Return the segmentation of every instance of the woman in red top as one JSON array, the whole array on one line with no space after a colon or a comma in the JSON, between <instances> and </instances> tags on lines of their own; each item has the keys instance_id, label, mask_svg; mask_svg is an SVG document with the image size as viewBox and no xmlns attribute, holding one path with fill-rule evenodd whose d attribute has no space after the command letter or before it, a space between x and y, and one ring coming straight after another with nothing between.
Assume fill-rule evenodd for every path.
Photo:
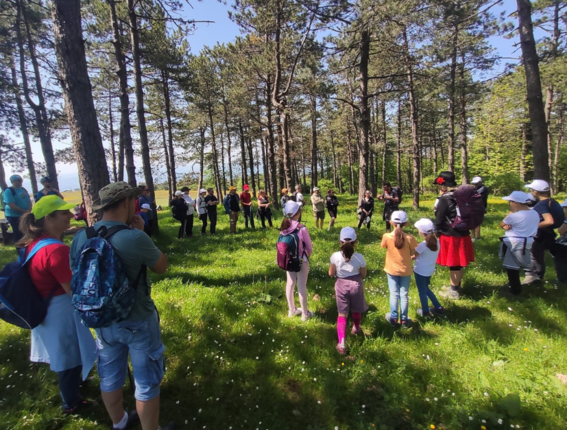
<instances>
[{"instance_id":1,"label":"woman in red top","mask_svg":"<svg viewBox=\"0 0 567 430\"><path fill-rule=\"evenodd\" d=\"M68 414L75 413L79 408L88 404L81 396L79 390L82 376L85 380L97 356L96 345L89 329L82 325L71 303L71 273L69 256L70 248L62 242L46 245L36 253L27 265L30 276L40 295L45 298L51 296L45 320L32 331L30 360L34 362L49 363L52 370L58 373L60 393L63 401L63 411ZM70 227L70 219L74 216L70 211L75 205L66 203L56 195L42 197L34 206L31 212L21 216L20 228L24 236L15 246L25 248L26 256L38 243L47 238L61 240L65 231Z\"/></svg>"}]
</instances>

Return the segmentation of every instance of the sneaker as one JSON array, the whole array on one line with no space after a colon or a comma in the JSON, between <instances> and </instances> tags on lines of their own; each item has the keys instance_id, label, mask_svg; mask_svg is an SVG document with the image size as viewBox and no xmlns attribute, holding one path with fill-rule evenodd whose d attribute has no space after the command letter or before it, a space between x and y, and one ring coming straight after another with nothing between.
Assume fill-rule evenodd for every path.
<instances>
[{"instance_id":1,"label":"sneaker","mask_svg":"<svg viewBox=\"0 0 567 430\"><path fill-rule=\"evenodd\" d=\"M136 410L133 410L128 413L128 418L125 428L124 426L124 430L129 429L133 427L140 422L140 419ZM115 430L117 428L113 426L112 428Z\"/></svg>"},{"instance_id":2,"label":"sneaker","mask_svg":"<svg viewBox=\"0 0 567 430\"><path fill-rule=\"evenodd\" d=\"M90 408L96 405L96 402L93 401L81 400L78 404L71 408L63 408L63 413L66 415L73 415L78 413L82 410Z\"/></svg>"},{"instance_id":3,"label":"sneaker","mask_svg":"<svg viewBox=\"0 0 567 430\"><path fill-rule=\"evenodd\" d=\"M526 275L524 279L521 284L524 285L529 285L541 282L540 278L536 276L534 276Z\"/></svg>"},{"instance_id":4,"label":"sneaker","mask_svg":"<svg viewBox=\"0 0 567 430\"><path fill-rule=\"evenodd\" d=\"M302 315L302 309L297 307L295 311L289 311L288 313L288 317L293 317Z\"/></svg>"},{"instance_id":5,"label":"sneaker","mask_svg":"<svg viewBox=\"0 0 567 430\"><path fill-rule=\"evenodd\" d=\"M305 322L312 318L314 315L315 314L311 311L307 311L307 313L306 314L302 314L301 321Z\"/></svg>"},{"instance_id":6,"label":"sneaker","mask_svg":"<svg viewBox=\"0 0 567 430\"><path fill-rule=\"evenodd\" d=\"M358 335L363 333L363 331L359 326L358 330L354 325L351 331L351 334L354 335Z\"/></svg>"},{"instance_id":7,"label":"sneaker","mask_svg":"<svg viewBox=\"0 0 567 430\"><path fill-rule=\"evenodd\" d=\"M450 287L449 287L444 290L442 290L439 294L441 297L452 300L460 300L462 295L462 291L460 287L456 290L455 290Z\"/></svg>"},{"instance_id":8,"label":"sneaker","mask_svg":"<svg viewBox=\"0 0 567 430\"><path fill-rule=\"evenodd\" d=\"M388 322L395 328L398 328L399 326L398 320L391 317L391 312L387 313L385 317Z\"/></svg>"},{"instance_id":9,"label":"sneaker","mask_svg":"<svg viewBox=\"0 0 567 430\"><path fill-rule=\"evenodd\" d=\"M339 344L337 344L336 349L339 354L343 356L346 355L346 347Z\"/></svg>"},{"instance_id":10,"label":"sneaker","mask_svg":"<svg viewBox=\"0 0 567 430\"><path fill-rule=\"evenodd\" d=\"M430 313L431 313L438 316L445 316L446 314L446 312L444 308L442 307L437 308L435 307L430 307Z\"/></svg>"},{"instance_id":11,"label":"sneaker","mask_svg":"<svg viewBox=\"0 0 567 430\"><path fill-rule=\"evenodd\" d=\"M408 329L412 326L413 322L411 319L407 318L408 319L402 320L401 325L402 325L402 329Z\"/></svg>"},{"instance_id":12,"label":"sneaker","mask_svg":"<svg viewBox=\"0 0 567 430\"><path fill-rule=\"evenodd\" d=\"M167 426L160 427L162 426L158 427L158 430L175 430L176 428L175 424L174 422L171 422L166 425Z\"/></svg>"},{"instance_id":13,"label":"sneaker","mask_svg":"<svg viewBox=\"0 0 567 430\"><path fill-rule=\"evenodd\" d=\"M422 308L418 308L416 312L419 317L423 317L428 318L432 316L430 312L428 312L424 313Z\"/></svg>"}]
</instances>

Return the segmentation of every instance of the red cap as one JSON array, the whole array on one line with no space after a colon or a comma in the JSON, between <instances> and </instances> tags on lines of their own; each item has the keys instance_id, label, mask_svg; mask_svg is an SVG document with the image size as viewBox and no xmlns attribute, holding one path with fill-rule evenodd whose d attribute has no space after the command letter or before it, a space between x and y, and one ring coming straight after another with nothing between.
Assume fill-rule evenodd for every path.
<instances>
[{"instance_id":1,"label":"red cap","mask_svg":"<svg viewBox=\"0 0 567 430\"><path fill-rule=\"evenodd\" d=\"M247 191L250 190L250 186L249 188L248 184L246 184L243 186L243 190Z\"/></svg>"}]
</instances>

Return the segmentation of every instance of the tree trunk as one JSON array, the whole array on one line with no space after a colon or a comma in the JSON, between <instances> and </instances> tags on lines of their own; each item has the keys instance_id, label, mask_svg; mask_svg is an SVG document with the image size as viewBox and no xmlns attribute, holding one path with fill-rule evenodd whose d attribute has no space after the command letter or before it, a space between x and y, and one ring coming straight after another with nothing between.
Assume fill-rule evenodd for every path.
<instances>
[{"instance_id":1,"label":"tree trunk","mask_svg":"<svg viewBox=\"0 0 567 430\"><path fill-rule=\"evenodd\" d=\"M250 136L248 139L248 151L250 163L249 162L250 168L250 173L251 183L254 199L256 196L256 182L254 168L254 161L252 143L252 139Z\"/></svg>"},{"instance_id":2,"label":"tree trunk","mask_svg":"<svg viewBox=\"0 0 567 430\"><path fill-rule=\"evenodd\" d=\"M462 52L462 59L460 67L461 94L460 95L460 130L461 152L461 181L464 185L469 183L468 168L467 134L467 126L466 103L465 67L465 56Z\"/></svg>"},{"instance_id":3,"label":"tree trunk","mask_svg":"<svg viewBox=\"0 0 567 430\"><path fill-rule=\"evenodd\" d=\"M563 119L564 115L564 106L562 105L560 110L559 117L557 121L557 125L559 126L559 135L556 141L555 149L554 153L553 170L553 178L555 179L554 188L556 194L559 190L559 182L557 170L558 170L559 157L560 149L563 143L564 137Z\"/></svg>"},{"instance_id":4,"label":"tree trunk","mask_svg":"<svg viewBox=\"0 0 567 430\"><path fill-rule=\"evenodd\" d=\"M386 110L386 101L384 101L381 106L382 124L383 153L382 160L382 183L386 182L386 177L387 155L387 133Z\"/></svg>"},{"instance_id":5,"label":"tree trunk","mask_svg":"<svg viewBox=\"0 0 567 430\"><path fill-rule=\"evenodd\" d=\"M209 98L208 103L208 112L210 124L210 131L211 137L212 157L213 171L216 189L217 195L220 200L222 200L224 193L221 186L219 169L218 164L218 158L216 146L216 142L214 126L213 113L212 106L212 102ZM210 92L207 93L210 94Z\"/></svg>"},{"instance_id":6,"label":"tree trunk","mask_svg":"<svg viewBox=\"0 0 567 430\"><path fill-rule=\"evenodd\" d=\"M281 119L282 140L283 146L283 157L284 173L286 186L289 190L293 187L293 183L291 173L291 152L289 134L289 128L288 124L289 120L289 114L284 110L280 113Z\"/></svg>"},{"instance_id":7,"label":"tree trunk","mask_svg":"<svg viewBox=\"0 0 567 430\"><path fill-rule=\"evenodd\" d=\"M93 225L97 219L97 215L92 209L93 204L98 198L98 191L109 183L106 161L97 119L87 67L81 23L81 4L79 0L52 0L51 9L54 31L54 43L58 66L58 73L62 89L68 121L74 146L81 185L88 214L89 224Z\"/></svg>"},{"instance_id":8,"label":"tree trunk","mask_svg":"<svg viewBox=\"0 0 567 430\"><path fill-rule=\"evenodd\" d=\"M112 107L112 95L110 89L108 92L108 102L109 124L110 137L111 151L112 161L113 181L116 182L118 181L117 174L116 151L115 147L114 130L113 120Z\"/></svg>"},{"instance_id":9,"label":"tree trunk","mask_svg":"<svg viewBox=\"0 0 567 430\"><path fill-rule=\"evenodd\" d=\"M134 160L134 155L133 144L131 134L131 129L129 103L127 67L121 41L121 33L116 12L116 4L115 0L107 0L110 10L110 19L113 35L112 43L114 47L114 55L116 63L116 73L118 77L119 89L120 111L120 131L119 144L121 149L119 173L120 180L124 179L124 157L126 165L126 172L128 180L128 184L133 187L137 187L136 170Z\"/></svg>"},{"instance_id":10,"label":"tree trunk","mask_svg":"<svg viewBox=\"0 0 567 430\"><path fill-rule=\"evenodd\" d=\"M352 195L354 194L354 178L353 163L352 144L350 131L351 131L349 118L347 116L347 153L348 157L349 177L349 194Z\"/></svg>"},{"instance_id":11,"label":"tree trunk","mask_svg":"<svg viewBox=\"0 0 567 430\"><path fill-rule=\"evenodd\" d=\"M152 208L153 214L152 233L159 233L159 229L158 216L155 201L155 192L152 172L151 168L150 151L145 116L144 100L141 63L140 40L137 18L136 9L137 0L128 0L128 6L129 24L131 39L132 56L134 69L134 76L136 99L136 108L138 123L138 129L140 140L144 176L146 184L150 191L151 198L154 203Z\"/></svg>"},{"instance_id":12,"label":"tree trunk","mask_svg":"<svg viewBox=\"0 0 567 430\"><path fill-rule=\"evenodd\" d=\"M242 185L246 184L248 183L247 168L245 142L245 137L241 119L240 121L239 119L240 142L241 150L241 158L242 180Z\"/></svg>"},{"instance_id":13,"label":"tree trunk","mask_svg":"<svg viewBox=\"0 0 567 430\"><path fill-rule=\"evenodd\" d=\"M169 79L169 72L166 70L162 71L163 89L165 113L167 129L167 137L170 169L171 173L170 180L170 186L173 194L177 189L177 181L176 172L175 153L173 143L173 136L171 114Z\"/></svg>"},{"instance_id":14,"label":"tree trunk","mask_svg":"<svg viewBox=\"0 0 567 430\"><path fill-rule=\"evenodd\" d=\"M456 80L457 58L458 36L459 29L457 24L455 23L453 33L453 47L451 56L450 77L449 100L449 131L448 154L448 171L454 172L454 162L455 158L454 154L455 148L455 116L456 94Z\"/></svg>"},{"instance_id":15,"label":"tree trunk","mask_svg":"<svg viewBox=\"0 0 567 430\"><path fill-rule=\"evenodd\" d=\"M317 100L316 95L310 93L309 98L310 96L311 124L311 187L317 186L317 162L316 164L317 156Z\"/></svg>"},{"instance_id":16,"label":"tree trunk","mask_svg":"<svg viewBox=\"0 0 567 430\"><path fill-rule=\"evenodd\" d=\"M525 182L526 178L526 166L525 159L527 155L527 124L523 122L522 127L522 145L521 149L520 170L520 176L521 180Z\"/></svg>"},{"instance_id":17,"label":"tree trunk","mask_svg":"<svg viewBox=\"0 0 567 430\"><path fill-rule=\"evenodd\" d=\"M222 131L222 124L221 126L221 132L220 136L221 146L220 158L221 162L221 171L222 169L221 183L223 191L227 191L226 177L225 162L225 157L224 150L225 152L224 143L224 139Z\"/></svg>"},{"instance_id":18,"label":"tree trunk","mask_svg":"<svg viewBox=\"0 0 567 430\"><path fill-rule=\"evenodd\" d=\"M8 185L6 181L6 176L4 166L4 162L2 158L2 151L0 147L0 187L2 191L6 190L8 187Z\"/></svg>"},{"instance_id":19,"label":"tree trunk","mask_svg":"<svg viewBox=\"0 0 567 430\"><path fill-rule=\"evenodd\" d=\"M200 138L201 148L199 156L200 158L200 169L198 187L199 191L203 186L204 174L204 155L206 143L205 135L206 131L206 127L200 127L199 130L200 134Z\"/></svg>"},{"instance_id":20,"label":"tree trunk","mask_svg":"<svg viewBox=\"0 0 567 430\"><path fill-rule=\"evenodd\" d=\"M337 163L337 161L335 145L333 137L333 130L330 130L330 139L332 155L332 162L333 184L336 189L338 186Z\"/></svg>"},{"instance_id":21,"label":"tree trunk","mask_svg":"<svg viewBox=\"0 0 567 430\"><path fill-rule=\"evenodd\" d=\"M549 154L547 148L547 129L544 108L542 98L542 93L539 66L539 60L536 49L536 46L533 34L533 28L531 16L531 5L530 0L517 0L520 38L522 52L522 56L526 77L527 97L531 127L534 174L534 178L549 181L550 177L549 164L548 165Z\"/></svg>"},{"instance_id":22,"label":"tree trunk","mask_svg":"<svg viewBox=\"0 0 567 430\"><path fill-rule=\"evenodd\" d=\"M169 162L170 159L168 151L167 138L166 140L165 128L163 118L160 118L159 125L160 125L160 129L162 136L162 142L164 153L165 162L167 175L167 181L170 186L168 188L168 196L170 202L174 197L174 192L171 187L171 170Z\"/></svg>"},{"instance_id":23,"label":"tree trunk","mask_svg":"<svg viewBox=\"0 0 567 430\"><path fill-rule=\"evenodd\" d=\"M270 193L272 197L273 202L272 204L275 209L279 208L279 199L277 198L279 194L278 190L277 175L275 156L275 143L273 127L272 112L272 108L270 103L271 85L271 76L268 74L266 81L266 123L268 134L268 138L267 155L269 162L270 185L271 189Z\"/></svg>"},{"instance_id":24,"label":"tree trunk","mask_svg":"<svg viewBox=\"0 0 567 430\"><path fill-rule=\"evenodd\" d=\"M267 193L269 193L271 189L269 170L268 163L266 147L266 141L262 136L261 139L261 152L263 168L264 180L264 184L265 182L264 188ZM272 196L272 199L275 200L275 196Z\"/></svg>"},{"instance_id":25,"label":"tree trunk","mask_svg":"<svg viewBox=\"0 0 567 430\"><path fill-rule=\"evenodd\" d=\"M359 77L359 83L361 92L359 105L360 121L359 167L359 191L358 202L359 206L364 197L364 193L368 187L368 174L369 142L370 114L368 103L368 65L370 53L370 32L364 29L361 34L360 50Z\"/></svg>"},{"instance_id":26,"label":"tree trunk","mask_svg":"<svg viewBox=\"0 0 567 430\"><path fill-rule=\"evenodd\" d=\"M26 164L30 178L32 189L34 195L38 194L38 186L35 168L33 161L33 157L29 135L28 124L20 94L20 89L17 78L16 64L14 56L11 56L11 71L12 83L14 90L14 94L17 108L21 134L23 139L26 158Z\"/></svg>"},{"instance_id":27,"label":"tree trunk","mask_svg":"<svg viewBox=\"0 0 567 430\"><path fill-rule=\"evenodd\" d=\"M396 159L397 177L397 181L398 187L402 188L402 175L401 156L402 146L401 142L402 124L402 104L401 97L398 101L398 122L397 138Z\"/></svg>"},{"instance_id":28,"label":"tree trunk","mask_svg":"<svg viewBox=\"0 0 567 430\"><path fill-rule=\"evenodd\" d=\"M228 112L226 102L223 105L224 115L224 119L227 135L228 145L227 149L228 159L229 174L230 184L233 185L233 174L232 167L231 152L232 146L231 135L228 118ZM228 189L224 190L228 192Z\"/></svg>"}]
</instances>

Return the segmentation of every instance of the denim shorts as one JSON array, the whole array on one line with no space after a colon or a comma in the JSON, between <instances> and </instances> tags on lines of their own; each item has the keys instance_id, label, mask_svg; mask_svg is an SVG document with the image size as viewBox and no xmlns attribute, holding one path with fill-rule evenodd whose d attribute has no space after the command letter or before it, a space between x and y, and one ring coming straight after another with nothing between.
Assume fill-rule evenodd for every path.
<instances>
[{"instance_id":1,"label":"denim shorts","mask_svg":"<svg viewBox=\"0 0 567 430\"><path fill-rule=\"evenodd\" d=\"M135 398L140 401L148 401L159 396L160 392L160 385L165 372L165 347L162 342L157 312L144 319L136 321L123 321L106 328L96 329L98 353L98 371L101 381L101 392L111 392L124 387L128 366L128 353L130 357L135 383Z\"/></svg>"}]
</instances>

